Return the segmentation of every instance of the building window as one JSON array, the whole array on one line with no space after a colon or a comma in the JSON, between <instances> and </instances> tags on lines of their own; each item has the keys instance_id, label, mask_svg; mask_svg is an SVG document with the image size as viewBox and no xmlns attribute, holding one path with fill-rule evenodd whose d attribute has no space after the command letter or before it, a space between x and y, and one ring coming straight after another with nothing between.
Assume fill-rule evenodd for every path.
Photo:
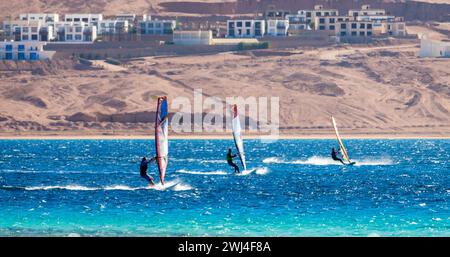
<instances>
[{"instance_id":1,"label":"building window","mask_svg":"<svg viewBox=\"0 0 450 257\"><path fill-rule=\"evenodd\" d=\"M340 34L340 36L346 36L346 32L344 31L343 30Z\"/></svg>"},{"instance_id":2,"label":"building window","mask_svg":"<svg viewBox=\"0 0 450 257\"><path fill-rule=\"evenodd\" d=\"M228 25L229 30L230 29L234 29L234 22L229 22Z\"/></svg>"},{"instance_id":3,"label":"building window","mask_svg":"<svg viewBox=\"0 0 450 257\"><path fill-rule=\"evenodd\" d=\"M31 61L32 60L38 60L38 54L34 52L31 52L29 57Z\"/></svg>"},{"instance_id":4,"label":"building window","mask_svg":"<svg viewBox=\"0 0 450 257\"><path fill-rule=\"evenodd\" d=\"M74 18L74 22L80 22L80 18Z\"/></svg>"},{"instance_id":5,"label":"building window","mask_svg":"<svg viewBox=\"0 0 450 257\"><path fill-rule=\"evenodd\" d=\"M357 32L356 31L352 31L351 34L351 36L357 36Z\"/></svg>"},{"instance_id":6,"label":"building window","mask_svg":"<svg viewBox=\"0 0 450 257\"><path fill-rule=\"evenodd\" d=\"M25 60L26 58L25 57L25 53L23 52L19 52L18 55L18 60Z\"/></svg>"},{"instance_id":7,"label":"building window","mask_svg":"<svg viewBox=\"0 0 450 257\"><path fill-rule=\"evenodd\" d=\"M68 34L67 36L66 34L66 40L70 41L73 40L73 35L72 34Z\"/></svg>"},{"instance_id":8,"label":"building window","mask_svg":"<svg viewBox=\"0 0 450 257\"><path fill-rule=\"evenodd\" d=\"M306 12L306 17L309 17L307 18L311 17L311 12Z\"/></svg>"},{"instance_id":9,"label":"building window","mask_svg":"<svg viewBox=\"0 0 450 257\"><path fill-rule=\"evenodd\" d=\"M329 16L329 12L325 12L324 15L325 16Z\"/></svg>"},{"instance_id":10,"label":"building window","mask_svg":"<svg viewBox=\"0 0 450 257\"><path fill-rule=\"evenodd\" d=\"M13 46L11 45L6 45L5 49L7 50L5 51L12 51L13 50Z\"/></svg>"},{"instance_id":11,"label":"building window","mask_svg":"<svg viewBox=\"0 0 450 257\"><path fill-rule=\"evenodd\" d=\"M335 25L330 25L329 28L329 30L335 30Z\"/></svg>"},{"instance_id":12,"label":"building window","mask_svg":"<svg viewBox=\"0 0 450 257\"><path fill-rule=\"evenodd\" d=\"M72 22L73 21L72 18L66 18L67 23L68 22Z\"/></svg>"},{"instance_id":13,"label":"building window","mask_svg":"<svg viewBox=\"0 0 450 257\"><path fill-rule=\"evenodd\" d=\"M372 24L368 23L370 24L367 24L367 29L372 29Z\"/></svg>"},{"instance_id":14,"label":"building window","mask_svg":"<svg viewBox=\"0 0 450 257\"><path fill-rule=\"evenodd\" d=\"M361 29L365 29L365 23L360 23L360 27Z\"/></svg>"},{"instance_id":15,"label":"building window","mask_svg":"<svg viewBox=\"0 0 450 257\"><path fill-rule=\"evenodd\" d=\"M13 58L13 54L9 52L5 54L5 59L8 60L12 60Z\"/></svg>"},{"instance_id":16,"label":"building window","mask_svg":"<svg viewBox=\"0 0 450 257\"><path fill-rule=\"evenodd\" d=\"M251 22L250 21L246 21L245 24L246 27L251 27Z\"/></svg>"},{"instance_id":17,"label":"building window","mask_svg":"<svg viewBox=\"0 0 450 257\"><path fill-rule=\"evenodd\" d=\"M18 51L25 51L25 45L18 45Z\"/></svg>"},{"instance_id":18,"label":"building window","mask_svg":"<svg viewBox=\"0 0 450 257\"><path fill-rule=\"evenodd\" d=\"M27 27L23 27L22 30L23 33L28 33L29 32L29 28Z\"/></svg>"},{"instance_id":19,"label":"building window","mask_svg":"<svg viewBox=\"0 0 450 257\"><path fill-rule=\"evenodd\" d=\"M340 29L346 29L346 24L344 23L342 23L340 27L342 28Z\"/></svg>"},{"instance_id":20,"label":"building window","mask_svg":"<svg viewBox=\"0 0 450 257\"><path fill-rule=\"evenodd\" d=\"M371 31L367 31L367 36L371 36L372 34L372 32Z\"/></svg>"},{"instance_id":21,"label":"building window","mask_svg":"<svg viewBox=\"0 0 450 257\"><path fill-rule=\"evenodd\" d=\"M360 36L365 36L365 32L364 31L360 31L359 35L360 33Z\"/></svg>"},{"instance_id":22,"label":"building window","mask_svg":"<svg viewBox=\"0 0 450 257\"><path fill-rule=\"evenodd\" d=\"M356 23L352 23L351 26L352 29L356 29L357 28L357 24Z\"/></svg>"},{"instance_id":23,"label":"building window","mask_svg":"<svg viewBox=\"0 0 450 257\"><path fill-rule=\"evenodd\" d=\"M154 26L154 24L152 23L148 23L148 28L153 28Z\"/></svg>"},{"instance_id":24,"label":"building window","mask_svg":"<svg viewBox=\"0 0 450 257\"><path fill-rule=\"evenodd\" d=\"M75 36L75 40L81 41L82 40L82 36L78 34L76 35Z\"/></svg>"},{"instance_id":25,"label":"building window","mask_svg":"<svg viewBox=\"0 0 450 257\"><path fill-rule=\"evenodd\" d=\"M255 22L255 27L256 29L260 29L261 27L261 22Z\"/></svg>"},{"instance_id":26,"label":"building window","mask_svg":"<svg viewBox=\"0 0 450 257\"><path fill-rule=\"evenodd\" d=\"M32 36L31 34L31 40L37 41L38 39L38 35L37 34L33 34Z\"/></svg>"},{"instance_id":27,"label":"building window","mask_svg":"<svg viewBox=\"0 0 450 257\"><path fill-rule=\"evenodd\" d=\"M87 18L82 18L83 23L84 22L88 22L90 20Z\"/></svg>"},{"instance_id":28,"label":"building window","mask_svg":"<svg viewBox=\"0 0 450 257\"><path fill-rule=\"evenodd\" d=\"M32 33L36 33L38 31L37 27L31 27L31 31Z\"/></svg>"},{"instance_id":29,"label":"building window","mask_svg":"<svg viewBox=\"0 0 450 257\"><path fill-rule=\"evenodd\" d=\"M320 25L322 26L319 26L319 30L325 30L325 26L324 25Z\"/></svg>"},{"instance_id":30,"label":"building window","mask_svg":"<svg viewBox=\"0 0 450 257\"><path fill-rule=\"evenodd\" d=\"M321 16L321 12L316 12L316 16L319 17Z\"/></svg>"},{"instance_id":31,"label":"building window","mask_svg":"<svg viewBox=\"0 0 450 257\"><path fill-rule=\"evenodd\" d=\"M238 22L237 23L237 27L242 27L242 22L240 21Z\"/></svg>"},{"instance_id":32,"label":"building window","mask_svg":"<svg viewBox=\"0 0 450 257\"><path fill-rule=\"evenodd\" d=\"M25 40L23 41L28 40L29 40L29 36L27 35L22 35L22 40Z\"/></svg>"},{"instance_id":33,"label":"building window","mask_svg":"<svg viewBox=\"0 0 450 257\"><path fill-rule=\"evenodd\" d=\"M320 24L324 24L325 22L325 18L320 18L319 21Z\"/></svg>"},{"instance_id":34,"label":"building window","mask_svg":"<svg viewBox=\"0 0 450 257\"><path fill-rule=\"evenodd\" d=\"M161 28L161 23L155 23L155 28Z\"/></svg>"},{"instance_id":35,"label":"building window","mask_svg":"<svg viewBox=\"0 0 450 257\"><path fill-rule=\"evenodd\" d=\"M330 23L334 24L335 22L335 18L331 18L329 19L329 23Z\"/></svg>"},{"instance_id":36,"label":"building window","mask_svg":"<svg viewBox=\"0 0 450 257\"><path fill-rule=\"evenodd\" d=\"M249 36L251 35L251 30L250 29L246 29L246 35Z\"/></svg>"}]
</instances>

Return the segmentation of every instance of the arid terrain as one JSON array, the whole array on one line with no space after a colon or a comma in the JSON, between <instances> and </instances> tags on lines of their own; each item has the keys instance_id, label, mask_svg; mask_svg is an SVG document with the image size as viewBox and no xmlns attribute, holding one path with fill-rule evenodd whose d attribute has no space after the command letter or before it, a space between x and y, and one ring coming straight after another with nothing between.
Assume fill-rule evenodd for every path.
<instances>
[{"instance_id":1,"label":"arid terrain","mask_svg":"<svg viewBox=\"0 0 450 257\"><path fill-rule=\"evenodd\" d=\"M11 63L2 63L0 75L0 121L1 135L100 135L104 134L125 135L148 135L152 129L157 95L167 95L170 103L177 95L193 99L193 88L201 88L205 96L215 96L224 99L228 96L280 96L280 123L282 133L288 135L332 135L330 116L334 114L346 135L425 136L450 136L450 59L421 59L417 57L419 44L369 45L332 47L315 49L263 50L248 52L232 52L200 56L169 57L149 57L132 60L122 66L102 65L100 60L94 67L65 61L34 63L29 67L22 63L19 71L15 71Z\"/></svg>"}]
</instances>

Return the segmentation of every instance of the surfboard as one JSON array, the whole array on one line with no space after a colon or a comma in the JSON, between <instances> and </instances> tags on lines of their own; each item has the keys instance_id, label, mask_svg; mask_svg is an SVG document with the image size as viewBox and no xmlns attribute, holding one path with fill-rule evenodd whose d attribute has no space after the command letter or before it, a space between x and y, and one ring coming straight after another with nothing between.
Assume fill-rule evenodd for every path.
<instances>
[{"instance_id":1,"label":"surfboard","mask_svg":"<svg viewBox=\"0 0 450 257\"><path fill-rule=\"evenodd\" d=\"M351 161L350 161L346 148L345 148L339 133L336 122L333 116L331 116L332 122L339 145L344 159L348 164L345 165L353 165L356 163Z\"/></svg>"},{"instance_id":2,"label":"surfboard","mask_svg":"<svg viewBox=\"0 0 450 257\"><path fill-rule=\"evenodd\" d=\"M158 98L157 102L157 106L155 124L155 142L156 160L159 172L160 180L161 184L164 185L164 180L168 163L168 122L169 124L168 117L168 108L167 97L163 96Z\"/></svg>"},{"instance_id":3,"label":"surfboard","mask_svg":"<svg viewBox=\"0 0 450 257\"><path fill-rule=\"evenodd\" d=\"M246 166L246 162L244 148L240 122L239 118L237 105L236 104L232 106L232 113L233 117L232 122L232 132L235 145L236 149L237 149L238 155L244 171L247 169Z\"/></svg>"}]
</instances>

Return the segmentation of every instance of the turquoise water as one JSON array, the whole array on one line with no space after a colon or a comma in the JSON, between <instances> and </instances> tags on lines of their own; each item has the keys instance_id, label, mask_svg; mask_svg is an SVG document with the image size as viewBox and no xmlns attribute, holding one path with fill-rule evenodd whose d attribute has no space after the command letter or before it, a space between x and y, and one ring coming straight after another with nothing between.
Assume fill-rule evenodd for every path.
<instances>
[{"instance_id":1,"label":"turquoise water","mask_svg":"<svg viewBox=\"0 0 450 257\"><path fill-rule=\"evenodd\" d=\"M245 140L248 171L245 175L235 176L224 160L227 148L233 146L232 140L170 140L170 158L164 191L160 186L153 189L146 188L146 183L139 175L138 167L141 156L150 154L154 141L138 140L0 140L0 236L29 236L39 235L62 236L357 236L450 236L450 140L346 140L346 144L351 158L358 163L354 166L342 166L328 159L330 148L336 146L335 140L282 140L268 144L255 140ZM157 178L154 165L150 172Z\"/></svg>"}]
</instances>

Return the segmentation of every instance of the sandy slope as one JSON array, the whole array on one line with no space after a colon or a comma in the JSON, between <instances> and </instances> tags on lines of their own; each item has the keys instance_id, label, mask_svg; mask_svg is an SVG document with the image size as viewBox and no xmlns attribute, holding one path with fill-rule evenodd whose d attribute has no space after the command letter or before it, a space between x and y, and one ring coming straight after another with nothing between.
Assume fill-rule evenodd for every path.
<instances>
[{"instance_id":1,"label":"sandy slope","mask_svg":"<svg viewBox=\"0 0 450 257\"><path fill-rule=\"evenodd\" d=\"M148 134L151 127L156 96L167 94L170 100L177 96L183 96L192 99L192 88L202 88L204 94L224 98L228 96L280 96L280 117L283 133L308 134L330 134L329 115L334 115L347 133L368 133L373 135L384 133L409 135L420 134L448 136L450 131L450 59L417 59L418 45L400 46L327 48L312 50L299 49L291 51L290 57L273 51L266 54L239 54L231 53L203 56L148 58L130 62L125 70L111 68L100 70L68 67L53 73L43 72L34 75L29 72L0 72L0 127L2 132L18 133L39 132L52 133L56 131L79 134L117 133L124 135Z\"/></svg>"}]
</instances>

